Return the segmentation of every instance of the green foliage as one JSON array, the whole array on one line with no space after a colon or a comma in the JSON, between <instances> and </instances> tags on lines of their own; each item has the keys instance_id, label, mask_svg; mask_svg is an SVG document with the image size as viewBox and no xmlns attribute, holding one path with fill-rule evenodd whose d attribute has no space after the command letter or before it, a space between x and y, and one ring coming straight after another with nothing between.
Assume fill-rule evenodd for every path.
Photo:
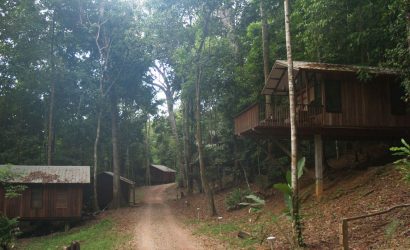
<instances>
[{"instance_id":1,"label":"green foliage","mask_svg":"<svg viewBox=\"0 0 410 250\"><path fill-rule=\"evenodd\" d=\"M258 243L258 240L253 237L250 237L246 239L242 239L238 237L232 237L233 234L237 234L237 232L243 229L240 225L240 221L228 221L230 222L210 223L201 223L198 228L195 232L195 234L203 234L203 235L215 237L226 243L232 247L229 249L252 249L254 244Z\"/></svg>"},{"instance_id":2,"label":"green foliage","mask_svg":"<svg viewBox=\"0 0 410 250\"><path fill-rule=\"evenodd\" d=\"M410 145L403 139L401 139L403 146L399 147L391 147L390 149L393 153L393 155L397 156L402 157L401 159L395 162L395 164L399 164L399 168L402 172L404 176L404 179L410 182Z\"/></svg>"},{"instance_id":3,"label":"green foliage","mask_svg":"<svg viewBox=\"0 0 410 250\"><path fill-rule=\"evenodd\" d=\"M19 233L18 222L17 218L10 219L3 215L0 215L0 245L3 249L7 249L14 240Z\"/></svg>"},{"instance_id":4,"label":"green foliage","mask_svg":"<svg viewBox=\"0 0 410 250\"><path fill-rule=\"evenodd\" d=\"M252 212L255 213L259 212L265 204L265 200L264 200L257 196L253 194L252 194L245 196L245 200L247 201L239 203L239 205L244 206L250 206L249 212L252 213Z\"/></svg>"},{"instance_id":5,"label":"green foliage","mask_svg":"<svg viewBox=\"0 0 410 250\"><path fill-rule=\"evenodd\" d=\"M284 198L287 209L285 210L285 214L286 214L290 217L291 217L293 209L292 196L293 195L291 183L291 172L287 171L286 175L286 179L287 183L278 183L274 184L274 188L280 191L284 194ZM302 176L305 165L306 160L305 157L301 157L303 158L300 158L297 164L297 177L299 180Z\"/></svg>"},{"instance_id":6,"label":"green foliage","mask_svg":"<svg viewBox=\"0 0 410 250\"><path fill-rule=\"evenodd\" d=\"M389 239L391 239L397 231L397 230L400 225L400 221L396 219L394 219L386 226L385 233L386 237Z\"/></svg>"},{"instance_id":7,"label":"green foliage","mask_svg":"<svg viewBox=\"0 0 410 250\"><path fill-rule=\"evenodd\" d=\"M228 210L234 210L240 208L242 202L245 202L247 196L251 194L251 191L247 189L243 190L243 189L238 188L236 189L235 189L226 196L225 200L225 204Z\"/></svg>"},{"instance_id":8,"label":"green foliage","mask_svg":"<svg viewBox=\"0 0 410 250\"><path fill-rule=\"evenodd\" d=\"M9 182L16 178L20 176L18 175L20 174L12 172L11 169L12 165L9 164L4 166L0 167L0 184L4 187L5 191L5 197L8 198L14 198L19 196L26 189L25 185L14 184Z\"/></svg>"},{"instance_id":9,"label":"green foliage","mask_svg":"<svg viewBox=\"0 0 410 250\"><path fill-rule=\"evenodd\" d=\"M76 229L71 230L68 232L54 234L51 236L42 237L38 239L34 239L27 244L22 246L22 248L29 250L60 249L73 241L79 241L82 249L89 249L93 250L102 249L121 249L121 244L132 238L131 233L118 232L115 228L115 222L111 219L105 219L95 224Z\"/></svg>"}]
</instances>

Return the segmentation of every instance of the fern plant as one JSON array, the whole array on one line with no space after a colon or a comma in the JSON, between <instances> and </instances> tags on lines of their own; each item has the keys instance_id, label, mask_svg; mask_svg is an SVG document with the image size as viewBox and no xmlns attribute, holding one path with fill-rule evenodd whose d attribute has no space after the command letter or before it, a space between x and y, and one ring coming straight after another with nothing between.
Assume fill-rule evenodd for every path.
<instances>
[{"instance_id":1,"label":"fern plant","mask_svg":"<svg viewBox=\"0 0 410 250\"><path fill-rule=\"evenodd\" d=\"M401 158L401 159L396 161L395 164L398 164L401 171L404 175L404 179L408 182L410 182L410 145L403 139L401 139L402 145L404 146L398 147L391 147L390 149L393 153L393 155L402 157Z\"/></svg>"}]
</instances>

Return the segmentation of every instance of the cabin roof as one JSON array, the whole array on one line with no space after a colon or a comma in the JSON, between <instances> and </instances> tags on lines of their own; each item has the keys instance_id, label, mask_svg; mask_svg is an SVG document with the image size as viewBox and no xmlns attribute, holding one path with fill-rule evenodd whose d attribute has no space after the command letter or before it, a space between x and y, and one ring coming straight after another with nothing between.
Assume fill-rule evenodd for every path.
<instances>
[{"instance_id":1,"label":"cabin roof","mask_svg":"<svg viewBox=\"0 0 410 250\"><path fill-rule=\"evenodd\" d=\"M126 178L122 176L120 176L120 180L129 184L134 185L135 185L135 182ZM114 176L113 172L106 171L100 174L106 174L112 176Z\"/></svg>"},{"instance_id":2,"label":"cabin roof","mask_svg":"<svg viewBox=\"0 0 410 250\"><path fill-rule=\"evenodd\" d=\"M12 173L17 174L7 181L11 183L23 183L27 184L32 183L44 183L42 184L50 183L73 184L86 184L90 183L90 166L38 166L16 165L0 165L0 171L9 168Z\"/></svg>"},{"instance_id":3,"label":"cabin roof","mask_svg":"<svg viewBox=\"0 0 410 250\"><path fill-rule=\"evenodd\" d=\"M161 171L166 172L171 172L176 173L176 171L175 170L162 165L157 165L151 164L152 167L156 168Z\"/></svg>"},{"instance_id":4,"label":"cabin roof","mask_svg":"<svg viewBox=\"0 0 410 250\"><path fill-rule=\"evenodd\" d=\"M348 72L352 73L365 72L370 74L381 75L396 75L399 73L393 69L374 67L364 66L350 65L334 64L313 62L293 61L293 67L296 75L300 70L322 71L331 72ZM262 91L262 95L269 95L274 93L278 94L287 92L288 84L288 80L287 71L288 65L287 61L283 60L276 60L269 75L269 78L267 82Z\"/></svg>"}]
</instances>

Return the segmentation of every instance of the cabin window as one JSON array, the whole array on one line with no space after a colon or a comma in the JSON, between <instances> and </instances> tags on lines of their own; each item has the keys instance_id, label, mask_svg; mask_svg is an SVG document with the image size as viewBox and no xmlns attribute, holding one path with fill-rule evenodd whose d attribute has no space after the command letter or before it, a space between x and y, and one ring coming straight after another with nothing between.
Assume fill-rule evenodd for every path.
<instances>
[{"instance_id":1,"label":"cabin window","mask_svg":"<svg viewBox=\"0 0 410 250\"><path fill-rule=\"evenodd\" d=\"M325 82L325 104L326 112L333 113L339 113L342 111L341 94L341 83L340 81L332 80L328 80L326 81Z\"/></svg>"},{"instance_id":2,"label":"cabin window","mask_svg":"<svg viewBox=\"0 0 410 250\"><path fill-rule=\"evenodd\" d=\"M43 204L43 190L40 188L33 188L31 191L31 199L30 204L31 208L35 209L39 209L42 208Z\"/></svg>"},{"instance_id":3,"label":"cabin window","mask_svg":"<svg viewBox=\"0 0 410 250\"><path fill-rule=\"evenodd\" d=\"M56 208L67 208L68 206L68 198L67 191L65 190L57 190L56 193Z\"/></svg>"},{"instance_id":4,"label":"cabin window","mask_svg":"<svg viewBox=\"0 0 410 250\"><path fill-rule=\"evenodd\" d=\"M314 89L314 101L316 105L321 105L322 103L321 86L321 84L316 78L315 76Z\"/></svg>"},{"instance_id":5,"label":"cabin window","mask_svg":"<svg viewBox=\"0 0 410 250\"><path fill-rule=\"evenodd\" d=\"M311 105L320 106L322 105L322 88L321 83L318 79L318 77L316 73L314 72L307 72L307 76L309 85L312 86L313 86L313 101L310 102Z\"/></svg>"},{"instance_id":6,"label":"cabin window","mask_svg":"<svg viewBox=\"0 0 410 250\"><path fill-rule=\"evenodd\" d=\"M402 99L405 95L405 91L403 86L402 86L398 83L394 83L390 84L390 94L391 110L391 114L396 115L405 115L406 113L406 104L404 100Z\"/></svg>"}]
</instances>

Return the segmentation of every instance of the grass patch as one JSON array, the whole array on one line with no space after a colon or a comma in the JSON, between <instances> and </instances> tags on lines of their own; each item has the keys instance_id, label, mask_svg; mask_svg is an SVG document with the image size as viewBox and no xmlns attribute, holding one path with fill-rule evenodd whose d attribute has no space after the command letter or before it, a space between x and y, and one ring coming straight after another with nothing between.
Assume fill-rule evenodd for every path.
<instances>
[{"instance_id":1,"label":"grass patch","mask_svg":"<svg viewBox=\"0 0 410 250\"><path fill-rule=\"evenodd\" d=\"M79 228L73 229L72 231L59 233L53 235L35 238L23 246L16 245L18 249L37 250L41 250L62 249L62 247L67 245L73 241L79 241L81 245L81 249L91 250L104 249L112 249L121 244L122 242L127 241L131 238L131 235L120 234L114 230L115 224L111 219L105 219L95 224Z\"/></svg>"},{"instance_id":2,"label":"grass patch","mask_svg":"<svg viewBox=\"0 0 410 250\"><path fill-rule=\"evenodd\" d=\"M253 246L259 241L252 237L245 239L241 239L237 237L237 234L241 229L240 225L242 221L233 221L219 224L215 222L209 222L197 223L198 227L194 233L199 234L205 235L216 238L228 244L231 247L228 249L255 249Z\"/></svg>"}]
</instances>

